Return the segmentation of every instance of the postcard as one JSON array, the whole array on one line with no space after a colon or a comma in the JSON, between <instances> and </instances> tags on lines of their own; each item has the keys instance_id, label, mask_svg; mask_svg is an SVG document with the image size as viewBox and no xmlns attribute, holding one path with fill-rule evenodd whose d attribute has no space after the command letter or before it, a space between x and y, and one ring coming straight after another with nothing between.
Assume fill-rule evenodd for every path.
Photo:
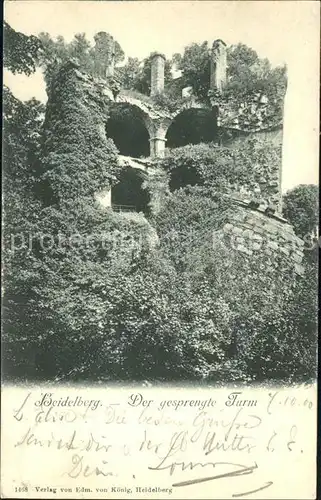
<instances>
[{"instance_id":1,"label":"postcard","mask_svg":"<svg viewBox=\"0 0 321 500\"><path fill-rule=\"evenodd\" d=\"M113 1L7 0L4 7L3 168L3 220L1 498L88 499L265 499L299 500L316 498L317 381L318 169L320 37L319 6L316 1Z\"/></svg>"}]
</instances>

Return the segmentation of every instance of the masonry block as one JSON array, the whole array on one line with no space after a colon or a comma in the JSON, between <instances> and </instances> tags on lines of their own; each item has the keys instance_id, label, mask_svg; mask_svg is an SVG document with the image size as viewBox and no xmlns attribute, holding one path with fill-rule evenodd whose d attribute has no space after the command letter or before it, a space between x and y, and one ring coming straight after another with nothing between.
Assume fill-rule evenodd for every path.
<instances>
[{"instance_id":1,"label":"masonry block","mask_svg":"<svg viewBox=\"0 0 321 500\"><path fill-rule=\"evenodd\" d=\"M243 232L241 228L239 227L234 226L232 230L233 233L236 234L242 234Z\"/></svg>"},{"instance_id":2,"label":"masonry block","mask_svg":"<svg viewBox=\"0 0 321 500\"><path fill-rule=\"evenodd\" d=\"M254 241L251 246L252 249L255 250L261 250L262 246L262 242L259 243L259 242Z\"/></svg>"},{"instance_id":3,"label":"masonry block","mask_svg":"<svg viewBox=\"0 0 321 500\"><path fill-rule=\"evenodd\" d=\"M237 248L237 250L242 252L243 253L250 255L252 255L253 252L247 248L243 245L238 245Z\"/></svg>"},{"instance_id":4,"label":"masonry block","mask_svg":"<svg viewBox=\"0 0 321 500\"><path fill-rule=\"evenodd\" d=\"M290 254L290 253L289 249L283 246L280 246L279 249L284 255L289 256Z\"/></svg>"},{"instance_id":5,"label":"masonry block","mask_svg":"<svg viewBox=\"0 0 321 500\"><path fill-rule=\"evenodd\" d=\"M304 267L301 265L297 263L295 263L295 272L296 270L297 274L302 275L304 274Z\"/></svg>"},{"instance_id":6,"label":"masonry block","mask_svg":"<svg viewBox=\"0 0 321 500\"><path fill-rule=\"evenodd\" d=\"M229 232L232 231L233 227L233 225L229 223L228 223L223 227L223 231L225 232Z\"/></svg>"},{"instance_id":7,"label":"masonry block","mask_svg":"<svg viewBox=\"0 0 321 500\"><path fill-rule=\"evenodd\" d=\"M272 241L268 241L267 246L269 248L273 250L278 250L278 244L276 242Z\"/></svg>"},{"instance_id":8,"label":"masonry block","mask_svg":"<svg viewBox=\"0 0 321 500\"><path fill-rule=\"evenodd\" d=\"M254 232L254 231L249 229L245 229L244 233L243 231L243 236L250 239L253 236Z\"/></svg>"},{"instance_id":9,"label":"masonry block","mask_svg":"<svg viewBox=\"0 0 321 500\"><path fill-rule=\"evenodd\" d=\"M304 255L294 252L296 253L291 254L293 255L291 256L294 261L299 264L302 262L303 256Z\"/></svg>"}]
</instances>

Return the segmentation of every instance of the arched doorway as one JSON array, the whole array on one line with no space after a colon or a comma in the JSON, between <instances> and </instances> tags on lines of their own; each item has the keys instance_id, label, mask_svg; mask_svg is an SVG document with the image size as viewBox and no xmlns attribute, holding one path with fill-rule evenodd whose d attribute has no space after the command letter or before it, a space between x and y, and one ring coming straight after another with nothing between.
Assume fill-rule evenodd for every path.
<instances>
[{"instance_id":1,"label":"arched doorway","mask_svg":"<svg viewBox=\"0 0 321 500\"><path fill-rule=\"evenodd\" d=\"M129 156L137 158L142 157L148 157L150 153L149 134L144 122L143 112L137 107L127 103L116 103L111 106L109 118L106 125L106 131L107 137L113 140L120 154L125 156Z\"/></svg>"},{"instance_id":2,"label":"arched doorway","mask_svg":"<svg viewBox=\"0 0 321 500\"><path fill-rule=\"evenodd\" d=\"M213 142L218 142L217 114L217 110L215 109L189 108L189 109L184 110L176 116L167 131L166 138L166 146L169 148L173 148L185 146L189 144L195 144Z\"/></svg>"},{"instance_id":3,"label":"arched doorway","mask_svg":"<svg viewBox=\"0 0 321 500\"><path fill-rule=\"evenodd\" d=\"M125 167L123 170L119 178L119 182L111 189L111 203L114 211L125 212L138 212L149 213L149 205L150 199L149 192L145 189L143 189L143 183L145 179L145 173L139 170L131 167Z\"/></svg>"}]
</instances>

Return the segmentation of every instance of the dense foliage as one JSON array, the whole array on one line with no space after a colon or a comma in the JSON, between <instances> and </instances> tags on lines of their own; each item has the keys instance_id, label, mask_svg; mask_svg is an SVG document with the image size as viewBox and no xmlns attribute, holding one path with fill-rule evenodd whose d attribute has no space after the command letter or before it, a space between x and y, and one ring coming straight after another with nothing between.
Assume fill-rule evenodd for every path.
<instances>
[{"instance_id":1,"label":"dense foliage","mask_svg":"<svg viewBox=\"0 0 321 500\"><path fill-rule=\"evenodd\" d=\"M222 192L239 191L240 186L245 187L255 196L255 190L259 189L259 197L270 200L271 204L277 204L277 198L274 194L278 187L278 172L281 162L281 147L268 140L264 141L257 137L249 137L238 142L237 147L233 148L220 147L212 143L192 145L168 150L164 158L156 160L157 165L169 173L170 177L169 186L172 191L187 185L204 185L210 190Z\"/></svg>"},{"instance_id":2,"label":"dense foliage","mask_svg":"<svg viewBox=\"0 0 321 500\"><path fill-rule=\"evenodd\" d=\"M318 227L319 215L319 193L317 185L299 185L286 193L283 199L283 212L285 217L290 221L294 228L297 235L303 238L311 236L316 236L316 232Z\"/></svg>"},{"instance_id":3,"label":"dense foliage","mask_svg":"<svg viewBox=\"0 0 321 500\"><path fill-rule=\"evenodd\" d=\"M8 193L5 238L6 244L4 314L5 328L4 337L6 357L5 370L16 376L45 378L66 375L72 366L78 376L83 372L97 343L99 350L105 326L99 316L104 315L106 291L99 286L107 277L115 279L134 270L147 251L154 237L153 231L143 216L125 216L103 210L95 201L94 193L116 182L121 170L118 164L116 149L112 141L106 139L99 121L100 114L106 112L103 104L89 99L85 92L79 93L74 65L66 65L60 79L51 81L51 100L47 107L44 128L40 140L37 103L19 103L9 93L6 105L6 180L11 187ZM35 164L28 162L28 156L34 149L33 139L38 143L37 155L42 159L34 173ZM68 96L67 107L60 98L61 92Z\"/></svg>"},{"instance_id":4,"label":"dense foliage","mask_svg":"<svg viewBox=\"0 0 321 500\"><path fill-rule=\"evenodd\" d=\"M62 36L58 36L55 40L47 33L43 32L37 35L43 49L39 61L39 65L43 70L46 83L49 86L54 76L64 63L66 63L70 58L77 59L81 69L85 72L92 74L93 76L106 77L106 63L110 61L110 54L114 51L116 64L124 60L124 53L121 47L117 41L114 42L109 34L104 32L97 33L94 38L95 42L93 46L83 33L76 34L71 42L66 42Z\"/></svg>"},{"instance_id":5,"label":"dense foliage","mask_svg":"<svg viewBox=\"0 0 321 500\"><path fill-rule=\"evenodd\" d=\"M51 85L51 99L46 111L45 128L42 138L43 172L41 176L41 181L44 188L44 195L47 202L60 204L83 197L93 197L94 193L100 190L108 188L115 180L117 174L120 170L117 160L117 150L111 140L106 140L104 128L105 121L108 116L104 103L87 95L85 91L79 90L77 75L73 65L67 63L59 74L59 78L54 79Z\"/></svg>"},{"instance_id":6,"label":"dense foliage","mask_svg":"<svg viewBox=\"0 0 321 500\"><path fill-rule=\"evenodd\" d=\"M205 184L213 186L219 190L224 190L230 181L237 179L239 172L234 169L235 165L233 150L221 148L210 142L209 144L190 145L183 147L170 149L164 158L155 160L158 165L170 174L170 189L174 190L187 185L203 185Z\"/></svg>"},{"instance_id":7,"label":"dense foliage","mask_svg":"<svg viewBox=\"0 0 321 500\"><path fill-rule=\"evenodd\" d=\"M216 230L225 222L231 208L225 199L203 187L187 187L177 191L168 197L163 209L156 216L155 221L163 254L170 260L183 281L187 281L193 294L192 300L198 303L197 297L201 296L204 317L198 320L202 333L198 340L200 349L213 348L213 338L221 339L219 332L224 331L224 347L212 353L214 357L198 358L201 374L211 380L224 383L228 380L249 381L263 381L269 379L290 382L308 379L315 375L316 360L317 296L317 276L315 264L305 260L306 272L302 278L295 277L292 269L281 263L277 273L267 267L263 254L250 259L224 245L221 232ZM216 316L223 313L222 324ZM214 327L218 328L215 334L210 334Z\"/></svg>"},{"instance_id":8,"label":"dense foliage","mask_svg":"<svg viewBox=\"0 0 321 500\"><path fill-rule=\"evenodd\" d=\"M95 200L95 193L116 183L121 175L116 148L111 140L107 140L102 125L108 116L108 108L98 95L89 95L78 83L74 64L65 65L57 80L54 66L48 70L51 97L42 131L43 108L36 100L19 103L6 89L4 106L5 116L4 152L6 190L5 209L5 241L4 339L5 347L4 374L11 377L46 380L191 380L217 383L262 381L295 382L306 381L315 377L316 303L316 266L307 261L304 277L295 277L292 270L281 266L277 272L268 270L262 257L249 259L224 245L219 230L227 219L231 207L219 193L227 183L242 179L253 166L253 154L259 165L268 165L275 160L271 151L260 144L246 141L240 150L222 150L210 144L175 149L156 164L159 170L146 184L149 189L159 194L161 202L149 219L138 213L119 214L103 208ZM176 185L174 191L166 190L161 167L170 175L176 170L187 186ZM299 215L300 223L309 225L310 218ZM77 42L89 50L83 38ZM21 68L21 60L14 63Z\"/></svg>"},{"instance_id":9,"label":"dense foliage","mask_svg":"<svg viewBox=\"0 0 321 500\"><path fill-rule=\"evenodd\" d=\"M119 43L113 40L110 34L103 32L98 32L94 38L94 44L93 46L84 33L80 33L76 34L71 42L66 42L62 35L53 40L48 33L40 33L38 37L42 47L42 52L39 61L40 67L44 70L44 74L47 85L49 85L54 76L62 65L67 62L69 58L77 59L81 70L97 77L108 78L106 71L106 65L111 62L111 54L114 53L114 63L116 66L115 75L115 79L122 88L134 90L146 95L150 95L151 71L151 62L154 52L142 61L129 57L125 64L123 64L124 57L124 53ZM171 69L171 62L166 60L165 67L165 82L166 84L172 80Z\"/></svg>"},{"instance_id":10,"label":"dense foliage","mask_svg":"<svg viewBox=\"0 0 321 500\"><path fill-rule=\"evenodd\" d=\"M3 35L4 39L4 64L7 69L14 73L24 73L29 75L35 71L37 63L41 53L42 46L40 40L35 36L28 36L22 33L15 31L8 23L4 22L4 31Z\"/></svg>"},{"instance_id":11,"label":"dense foliage","mask_svg":"<svg viewBox=\"0 0 321 500\"><path fill-rule=\"evenodd\" d=\"M227 48L227 71L228 81L224 94L229 97L233 96L239 99L248 95L254 92L260 92L270 97L276 97L280 94L283 95L286 87L286 68L282 67L272 68L267 59L260 59L257 53L252 49L241 43ZM209 53L210 49L206 41L200 44L194 43L186 47L183 54L174 54L173 61L177 68L182 71L182 87L187 86L192 86L196 96L203 100L207 98L210 74L209 59Z\"/></svg>"},{"instance_id":12,"label":"dense foliage","mask_svg":"<svg viewBox=\"0 0 321 500\"><path fill-rule=\"evenodd\" d=\"M287 84L286 67L283 66L272 68L268 59L260 59L257 53L252 49L243 44L229 46L227 52L228 80L226 91L227 96L234 95L241 97L251 93L261 93L272 99L280 96L284 96Z\"/></svg>"},{"instance_id":13,"label":"dense foliage","mask_svg":"<svg viewBox=\"0 0 321 500\"><path fill-rule=\"evenodd\" d=\"M12 93L9 88L4 87L3 92L3 175L4 190L3 199L5 207L3 239L9 245L4 257L5 275L7 279L6 291L11 279L13 284L25 273L18 268L21 263L24 267L24 262L14 258L11 242L19 239L21 232L31 233L37 230L38 216L41 206L37 197L37 182L39 178L41 165L40 156L40 138L45 109L44 105L35 99L24 102L19 101ZM4 62L5 67L14 73L24 72L29 75L35 71L40 46L36 37L24 35L15 31L5 23L5 39ZM18 293L17 301L21 301L24 292L21 288Z\"/></svg>"},{"instance_id":14,"label":"dense foliage","mask_svg":"<svg viewBox=\"0 0 321 500\"><path fill-rule=\"evenodd\" d=\"M124 64L124 53L119 43L113 40L110 34L103 32L95 34L93 45L86 37L84 33L77 33L71 42L67 42L61 35L54 39L47 33L41 33L36 37L31 37L29 43L30 47L41 47L38 57L37 63L44 71L45 79L48 85L56 71L70 58L77 58L82 70L95 76L106 77L106 62L110 61L111 53L115 53L115 78L118 84L123 88L137 91L145 95L150 95L151 71L151 62L154 52L142 61L137 58L129 57ZM241 43L227 48L228 82L223 96L230 98L242 99L256 93L263 94L273 100L284 96L287 81L285 66L272 68L267 59L260 59L257 53L249 47ZM195 43L185 47L183 54L175 54L165 62L165 92L166 102L169 108L177 107L181 99L182 88L192 86L193 94L201 100L208 100L210 73L209 56L210 48L207 42ZM181 70L181 77L173 80L173 71ZM8 42L6 45L8 49L13 46ZM9 34L10 27L6 25Z\"/></svg>"}]
</instances>

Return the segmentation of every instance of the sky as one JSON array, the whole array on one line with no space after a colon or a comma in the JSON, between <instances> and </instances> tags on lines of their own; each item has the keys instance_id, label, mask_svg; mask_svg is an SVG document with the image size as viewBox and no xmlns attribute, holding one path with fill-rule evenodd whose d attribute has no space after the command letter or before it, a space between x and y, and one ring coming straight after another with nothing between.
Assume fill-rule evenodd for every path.
<instances>
[{"instance_id":1,"label":"sky","mask_svg":"<svg viewBox=\"0 0 321 500\"><path fill-rule=\"evenodd\" d=\"M69 42L76 33L84 32L90 41L98 31L110 32L119 43L127 56L143 58L156 49L168 57L177 52L183 52L184 47L190 43L207 41L211 44L215 39L221 38L229 45L241 42L253 48L261 58L267 57L274 66L286 63L288 70L288 88L285 101L282 186L283 192L301 183L318 183L319 107L320 23L319 1L290 1L194 1L114 1L56 0L12 0L5 3L5 19L15 30L34 35L44 31L54 37L61 35ZM47 98L42 73L38 71L29 77L4 71L4 83L9 86L16 97L25 100L34 97L45 102Z\"/></svg>"}]
</instances>

